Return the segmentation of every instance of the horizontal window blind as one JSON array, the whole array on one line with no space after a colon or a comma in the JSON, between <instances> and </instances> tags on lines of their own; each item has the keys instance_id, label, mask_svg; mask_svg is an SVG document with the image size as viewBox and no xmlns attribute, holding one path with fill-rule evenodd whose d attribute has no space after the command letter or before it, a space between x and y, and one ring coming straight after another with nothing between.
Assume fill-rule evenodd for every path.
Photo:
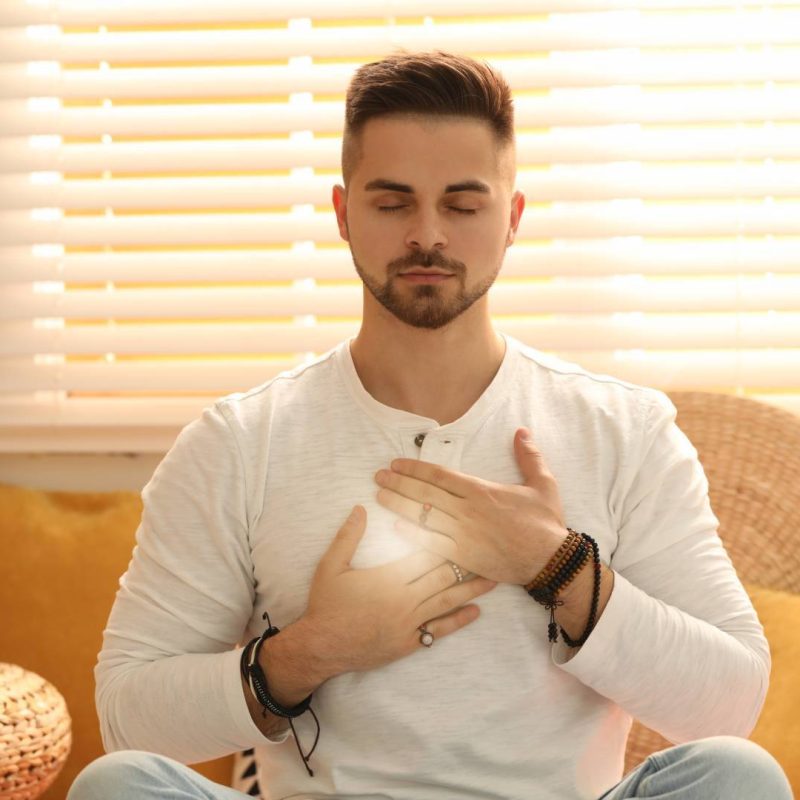
<instances>
[{"instance_id":1,"label":"horizontal window blind","mask_svg":"<svg viewBox=\"0 0 800 800\"><path fill-rule=\"evenodd\" d=\"M221 0L109 2L102 0L5 0L0 6L0 452L164 452L180 430L217 396L249 388L334 346L358 330L362 293L346 243L339 239L330 191L339 182L345 88L357 67L396 50L450 50L485 60L505 74L515 96L519 187L528 199L516 240L490 297L496 327L531 345L597 372L662 389L699 389L751 396L800 413L800 3L571 0L493 2L461 0L368 2Z\"/></svg>"}]
</instances>

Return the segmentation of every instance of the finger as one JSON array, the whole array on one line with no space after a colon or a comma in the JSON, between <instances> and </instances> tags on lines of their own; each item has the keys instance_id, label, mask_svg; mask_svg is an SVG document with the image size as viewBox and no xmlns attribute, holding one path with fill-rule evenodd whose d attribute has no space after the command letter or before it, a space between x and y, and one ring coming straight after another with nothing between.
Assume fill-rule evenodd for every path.
<instances>
[{"instance_id":1,"label":"finger","mask_svg":"<svg viewBox=\"0 0 800 800\"><path fill-rule=\"evenodd\" d=\"M418 605L415 610L416 618L420 619L420 624L426 620L431 620L437 617L448 614L468 602L494 589L498 583L479 576L473 580L452 586L429 597Z\"/></svg>"},{"instance_id":2,"label":"finger","mask_svg":"<svg viewBox=\"0 0 800 800\"><path fill-rule=\"evenodd\" d=\"M421 576L409 584L409 588L413 591L414 597L419 604L439 593L459 583L451 562L445 562Z\"/></svg>"},{"instance_id":3,"label":"finger","mask_svg":"<svg viewBox=\"0 0 800 800\"><path fill-rule=\"evenodd\" d=\"M476 605L466 605L446 615L424 622L426 630L433 634L435 643L436 639L440 639L464 627L477 619L480 614L480 608ZM415 634L419 648L426 649L420 640L421 633L418 628Z\"/></svg>"},{"instance_id":4,"label":"finger","mask_svg":"<svg viewBox=\"0 0 800 800\"><path fill-rule=\"evenodd\" d=\"M481 479L443 467L439 465L414 459L401 459L391 461L391 470L399 474L409 476L436 486L458 497L466 497L472 489L485 483Z\"/></svg>"},{"instance_id":5,"label":"finger","mask_svg":"<svg viewBox=\"0 0 800 800\"><path fill-rule=\"evenodd\" d=\"M366 528L366 522L367 516L366 511L361 505L355 505L350 514L338 531L320 563L320 567L333 569L339 572L348 568Z\"/></svg>"},{"instance_id":6,"label":"finger","mask_svg":"<svg viewBox=\"0 0 800 800\"><path fill-rule=\"evenodd\" d=\"M385 565L378 569L384 569L390 578L406 584L411 583L447 561L440 556L432 552L424 550L417 550L407 556Z\"/></svg>"},{"instance_id":7,"label":"finger","mask_svg":"<svg viewBox=\"0 0 800 800\"><path fill-rule=\"evenodd\" d=\"M410 499L394 492L393 490L382 488L377 493L377 500L382 506L415 523L419 521L423 507L418 501ZM432 506L426 518L426 525L441 533L452 536L458 532L458 523L456 519L436 506Z\"/></svg>"},{"instance_id":8,"label":"finger","mask_svg":"<svg viewBox=\"0 0 800 800\"><path fill-rule=\"evenodd\" d=\"M534 487L541 481L541 476L550 474L542 454L535 444L532 435L526 427L518 429L514 438L514 453L524 479L523 484Z\"/></svg>"},{"instance_id":9,"label":"finger","mask_svg":"<svg viewBox=\"0 0 800 800\"><path fill-rule=\"evenodd\" d=\"M394 527L405 539L421 548L432 552L450 561L460 562L458 558L458 548L456 540L450 536L435 530L424 529L403 519L395 521Z\"/></svg>"},{"instance_id":10,"label":"finger","mask_svg":"<svg viewBox=\"0 0 800 800\"><path fill-rule=\"evenodd\" d=\"M428 503L453 517L458 517L459 503L462 499L432 484L389 470L379 470L375 476L375 481L382 487L410 500L419 503Z\"/></svg>"}]
</instances>

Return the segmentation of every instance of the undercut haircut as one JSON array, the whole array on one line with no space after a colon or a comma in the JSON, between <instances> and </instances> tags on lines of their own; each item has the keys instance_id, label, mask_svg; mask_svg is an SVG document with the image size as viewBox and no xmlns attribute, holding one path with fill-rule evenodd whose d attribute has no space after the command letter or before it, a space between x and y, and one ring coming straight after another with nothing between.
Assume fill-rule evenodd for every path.
<instances>
[{"instance_id":1,"label":"undercut haircut","mask_svg":"<svg viewBox=\"0 0 800 800\"><path fill-rule=\"evenodd\" d=\"M362 65L355 73L347 89L342 152L342 173L346 189L361 156L361 134L366 123L371 119L388 116L473 118L487 122L494 134L498 160L511 148L512 174L515 170L514 108L511 90L502 75L487 64L465 56L435 50L430 52L396 52L379 61ZM513 182L514 174L507 177Z\"/></svg>"}]
</instances>

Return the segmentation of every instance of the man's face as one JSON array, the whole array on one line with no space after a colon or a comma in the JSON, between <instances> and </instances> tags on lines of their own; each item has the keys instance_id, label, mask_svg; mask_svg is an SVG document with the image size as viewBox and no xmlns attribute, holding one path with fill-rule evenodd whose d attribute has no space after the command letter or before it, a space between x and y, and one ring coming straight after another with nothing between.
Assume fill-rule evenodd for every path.
<instances>
[{"instance_id":1,"label":"man's face","mask_svg":"<svg viewBox=\"0 0 800 800\"><path fill-rule=\"evenodd\" d=\"M414 327L436 329L448 324L485 295L500 270L506 247L513 239L525 201L521 193L511 194L514 172L512 151L504 153L499 160L496 143L489 124L475 119L395 116L371 119L362 130L360 159L351 176L346 195L340 186L334 187L333 196L341 237L348 241L356 270L372 296L398 319Z\"/></svg>"}]
</instances>

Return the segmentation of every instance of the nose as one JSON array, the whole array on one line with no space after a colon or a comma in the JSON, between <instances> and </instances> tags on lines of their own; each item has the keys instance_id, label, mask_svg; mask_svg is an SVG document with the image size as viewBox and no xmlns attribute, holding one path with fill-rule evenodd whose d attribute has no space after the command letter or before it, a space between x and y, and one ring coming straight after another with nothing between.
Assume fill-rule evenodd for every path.
<instances>
[{"instance_id":1,"label":"nose","mask_svg":"<svg viewBox=\"0 0 800 800\"><path fill-rule=\"evenodd\" d=\"M444 224L437 212L427 211L419 211L409 216L405 242L409 248L421 250L425 252L438 248L444 248L447 244L447 239L444 228Z\"/></svg>"}]
</instances>

